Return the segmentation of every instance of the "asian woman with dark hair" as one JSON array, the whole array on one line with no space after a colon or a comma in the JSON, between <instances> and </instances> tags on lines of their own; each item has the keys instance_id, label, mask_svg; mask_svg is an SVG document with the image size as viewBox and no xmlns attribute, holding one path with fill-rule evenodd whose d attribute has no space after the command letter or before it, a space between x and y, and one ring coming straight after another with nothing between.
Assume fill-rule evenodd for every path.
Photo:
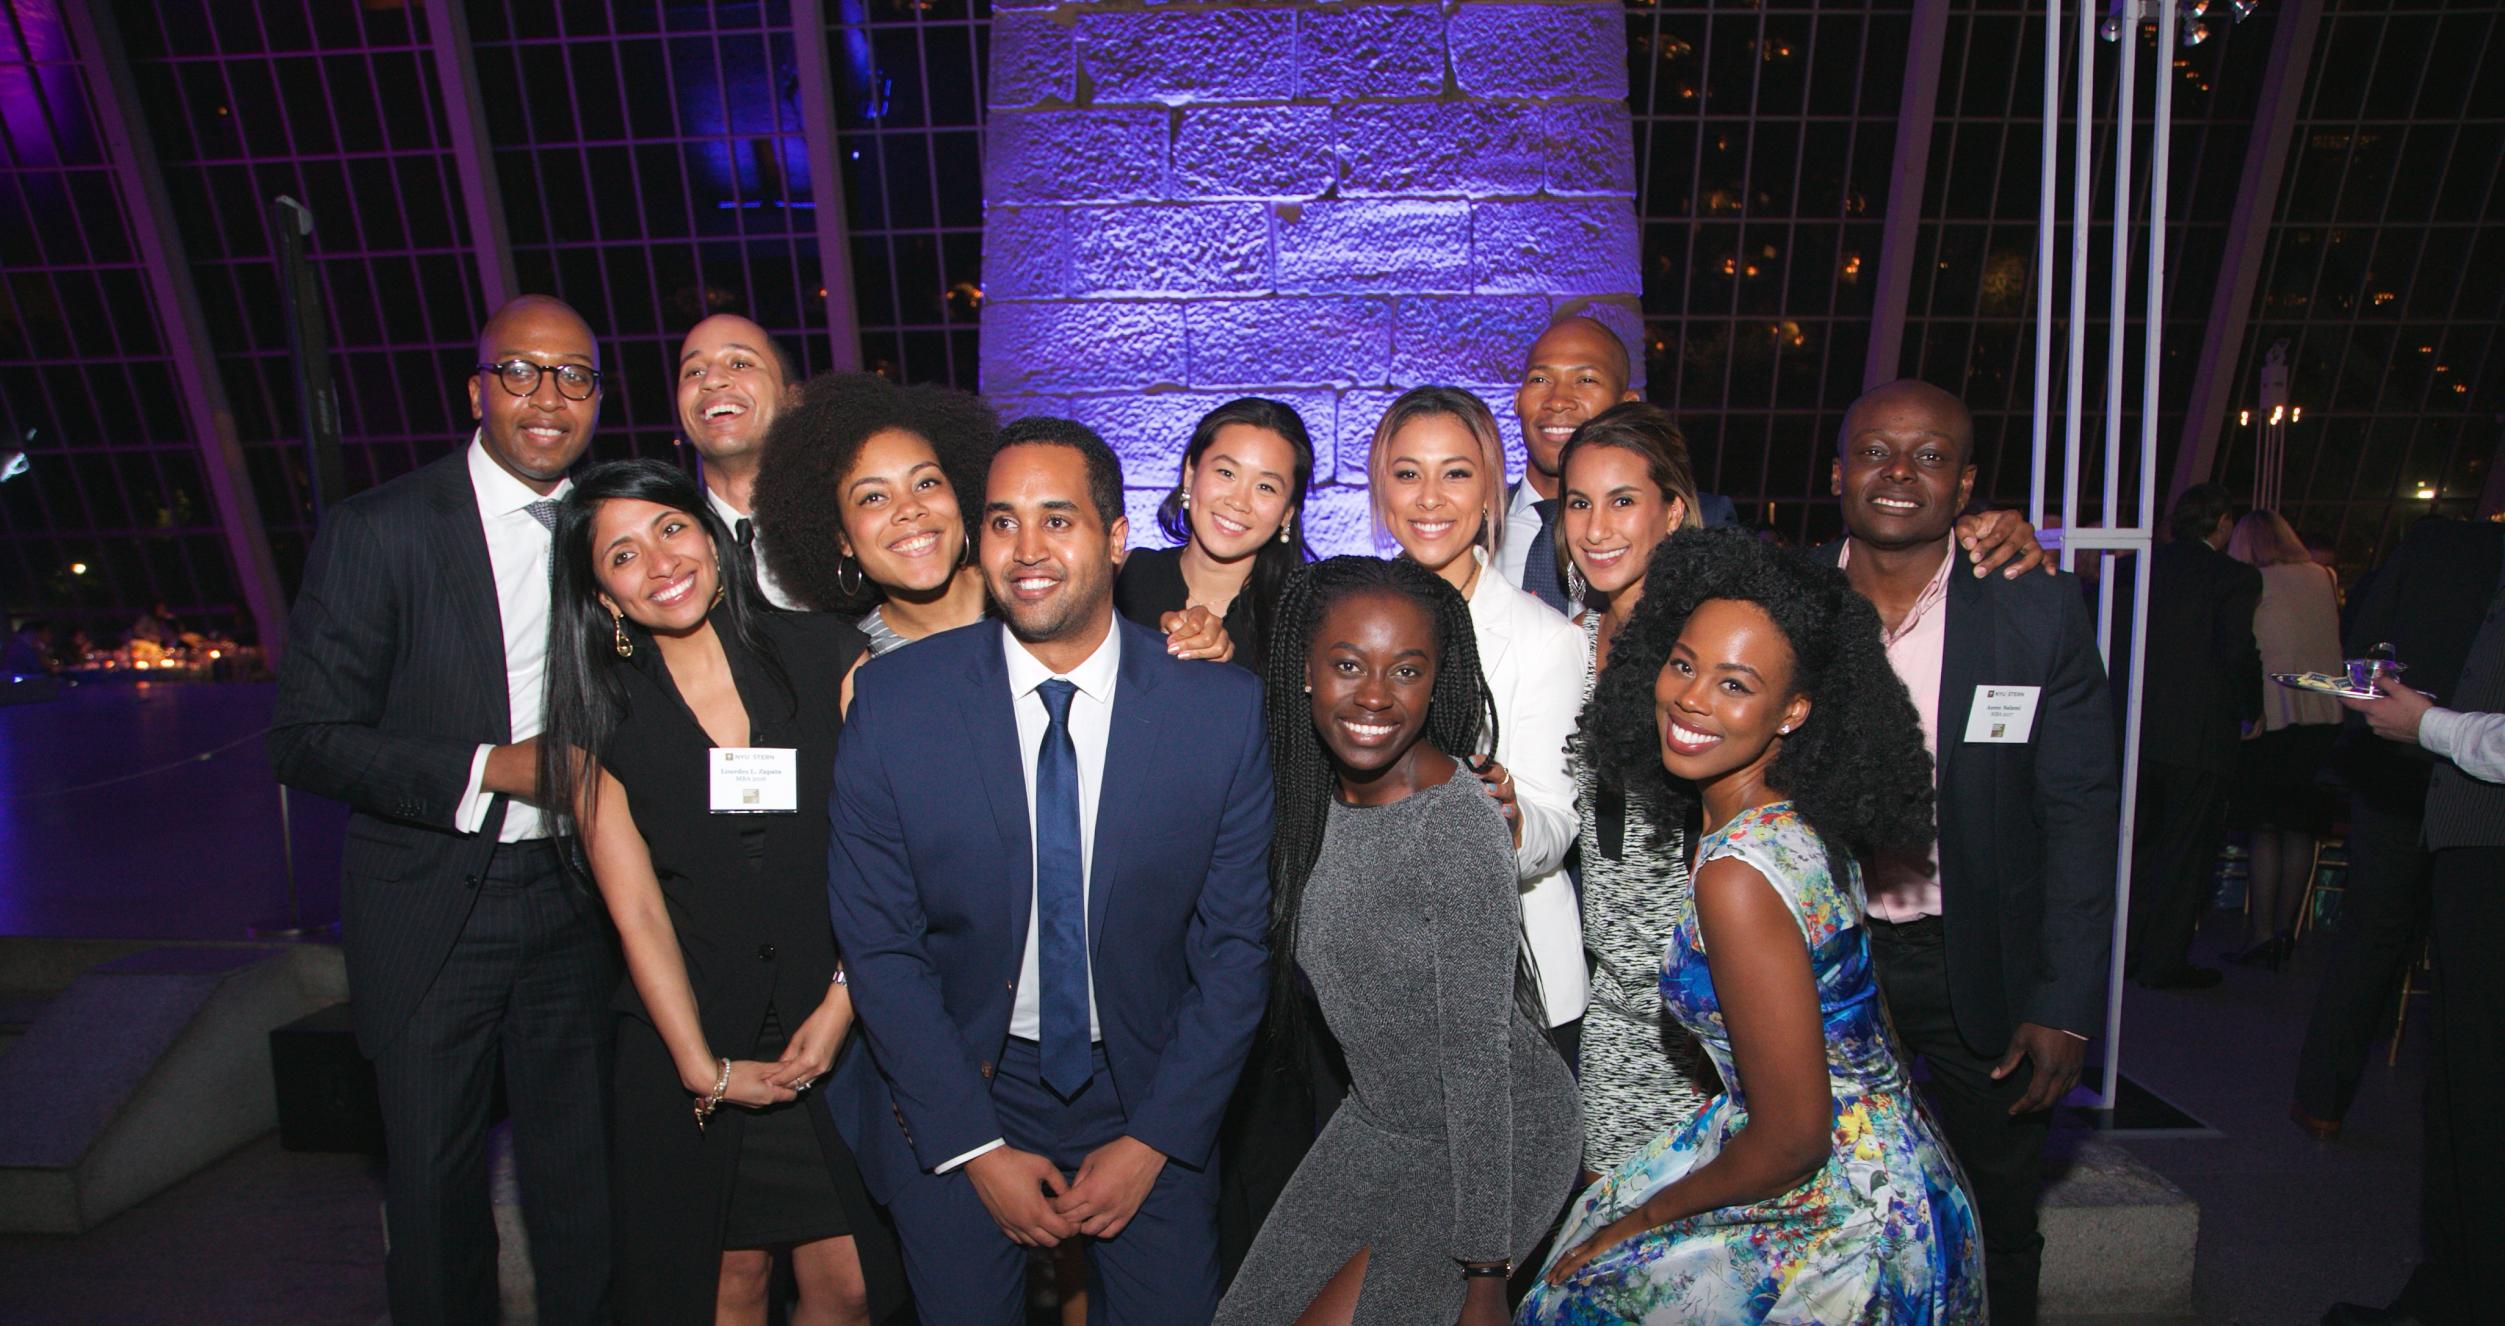
<instances>
[{"instance_id":1,"label":"asian woman with dark hair","mask_svg":"<svg viewBox=\"0 0 2505 1326\"><path fill-rule=\"evenodd\" d=\"M1234 661L1259 673L1274 604L1287 578L1313 556L1305 543L1302 516L1315 459L1307 426L1293 408L1281 401L1247 396L1224 403L1201 417L1185 450L1177 483L1158 509L1158 525L1175 547L1134 550L1124 562L1116 587L1116 607L1127 618L1158 631L1172 630L1171 615L1199 605L1222 619L1235 646Z\"/></svg>"},{"instance_id":2,"label":"asian woman with dark hair","mask_svg":"<svg viewBox=\"0 0 2505 1326\"><path fill-rule=\"evenodd\" d=\"M1641 603L1617 635L1582 729L1599 767L1653 809L1656 836L1674 831L1692 806L1702 810L1694 886L1678 911L1658 981L1664 1003L1706 1045L1727 1088L1704 1112L1653 1141L1594 1182L1576 1202L1519 1320L1526 1326L1595 1322L1974 1322L1984 1319L1981 1247L1971 1199L1907 1072L1879 997L1855 855L1921 843L1931 835L1933 784L1913 702L1887 662L1876 613L1839 572L1729 529L1676 534L1653 551Z\"/></svg>"},{"instance_id":3,"label":"asian woman with dark hair","mask_svg":"<svg viewBox=\"0 0 2505 1326\"><path fill-rule=\"evenodd\" d=\"M898 1305L903 1281L891 1242L830 1119L800 1099L829 1069L853 1021L824 902L828 795L838 717L834 688L807 679L840 677L864 648L860 634L829 615L765 612L737 565L732 538L690 477L659 461L616 461L585 470L556 513L545 732L537 746L544 803L573 815L590 874L616 925L630 977L617 994L612 1184L618 1245L614 1298L621 1322L765 1322L773 1255L788 1250L801 1293L792 1320L822 1323L874 1321Z\"/></svg>"},{"instance_id":4,"label":"asian woman with dark hair","mask_svg":"<svg viewBox=\"0 0 2505 1326\"><path fill-rule=\"evenodd\" d=\"M1506 1320L1505 1278L1541 1237L1570 1186L1580 1143L1571 1076L1548 1041L1518 940L1519 910L1512 838L1497 807L1467 766L1490 721L1468 610L1456 590L1416 564L1341 556L1299 572L1282 597L1266 674L1275 809L1272 952L1301 971L1347 1058L1351 1090L1274 1207L1216 1316L1222 1324L1327 1326L1359 1320L1426 1326L1493 1326ZM1304 1008L1293 980L1274 980L1270 1035L1293 1038Z\"/></svg>"}]
</instances>

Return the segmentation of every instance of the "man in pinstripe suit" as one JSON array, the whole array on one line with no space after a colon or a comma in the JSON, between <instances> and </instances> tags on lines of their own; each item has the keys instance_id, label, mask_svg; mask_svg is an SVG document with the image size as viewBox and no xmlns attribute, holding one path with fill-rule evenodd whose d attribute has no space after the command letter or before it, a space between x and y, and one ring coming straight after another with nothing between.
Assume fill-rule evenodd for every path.
<instances>
[{"instance_id":1,"label":"man in pinstripe suit","mask_svg":"<svg viewBox=\"0 0 2505 1326\"><path fill-rule=\"evenodd\" d=\"M525 296L501 308L482 331L467 394L479 428L467 448L340 504L322 523L294 609L268 749L281 781L352 806L343 871L344 936L357 1039L377 1066L389 1159L386 1179L387 1279L394 1326L497 1321L496 1249L484 1152L493 1084L502 1066L542 1322L568 1324L606 1320L609 1255L606 1106L613 958L597 901L564 878L556 845L561 819L532 803L550 601L548 563L554 508L590 438L601 399L593 333L572 308L545 296Z\"/></svg>"}]
</instances>

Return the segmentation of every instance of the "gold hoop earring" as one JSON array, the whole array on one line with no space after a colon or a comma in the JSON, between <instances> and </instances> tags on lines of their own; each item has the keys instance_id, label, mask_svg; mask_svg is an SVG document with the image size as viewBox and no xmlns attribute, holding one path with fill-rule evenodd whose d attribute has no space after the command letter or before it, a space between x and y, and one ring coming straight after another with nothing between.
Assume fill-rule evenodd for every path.
<instances>
[{"instance_id":1,"label":"gold hoop earring","mask_svg":"<svg viewBox=\"0 0 2505 1326\"><path fill-rule=\"evenodd\" d=\"M632 658L634 651L633 644L623 629L623 612L613 608L614 649L618 657L625 659Z\"/></svg>"}]
</instances>

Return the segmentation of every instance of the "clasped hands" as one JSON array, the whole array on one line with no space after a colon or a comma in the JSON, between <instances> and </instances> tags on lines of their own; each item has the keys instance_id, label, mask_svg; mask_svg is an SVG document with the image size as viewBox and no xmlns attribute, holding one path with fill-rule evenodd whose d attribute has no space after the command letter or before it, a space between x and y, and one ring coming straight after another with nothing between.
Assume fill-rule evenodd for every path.
<instances>
[{"instance_id":1,"label":"clasped hands","mask_svg":"<svg viewBox=\"0 0 2505 1326\"><path fill-rule=\"evenodd\" d=\"M1134 1217L1167 1159L1160 1151L1126 1135L1088 1153L1075 1176L1066 1177L1047 1157L1002 1145L965 1163L964 1169L988 1212L1012 1242L1029 1247L1053 1247L1077 1234L1106 1240L1117 1236Z\"/></svg>"}]
</instances>

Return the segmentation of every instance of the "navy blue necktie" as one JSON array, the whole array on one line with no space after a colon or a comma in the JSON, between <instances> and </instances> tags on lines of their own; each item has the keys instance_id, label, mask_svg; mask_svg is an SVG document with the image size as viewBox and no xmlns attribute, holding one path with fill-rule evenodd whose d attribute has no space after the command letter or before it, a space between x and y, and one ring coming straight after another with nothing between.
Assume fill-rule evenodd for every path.
<instances>
[{"instance_id":1,"label":"navy blue necktie","mask_svg":"<svg viewBox=\"0 0 2505 1326\"><path fill-rule=\"evenodd\" d=\"M1522 577L1522 587L1562 613L1572 613L1572 608L1561 584L1555 551L1556 525L1560 503L1558 499L1538 499L1532 504L1542 522L1528 549Z\"/></svg>"},{"instance_id":2,"label":"navy blue necktie","mask_svg":"<svg viewBox=\"0 0 2505 1326\"><path fill-rule=\"evenodd\" d=\"M1036 780L1036 925L1038 930L1039 1046L1043 1081L1065 1100L1075 1097L1092 1079L1085 899L1078 770L1067 718L1076 687L1070 681L1052 677L1036 688L1050 719L1038 757Z\"/></svg>"}]
</instances>

